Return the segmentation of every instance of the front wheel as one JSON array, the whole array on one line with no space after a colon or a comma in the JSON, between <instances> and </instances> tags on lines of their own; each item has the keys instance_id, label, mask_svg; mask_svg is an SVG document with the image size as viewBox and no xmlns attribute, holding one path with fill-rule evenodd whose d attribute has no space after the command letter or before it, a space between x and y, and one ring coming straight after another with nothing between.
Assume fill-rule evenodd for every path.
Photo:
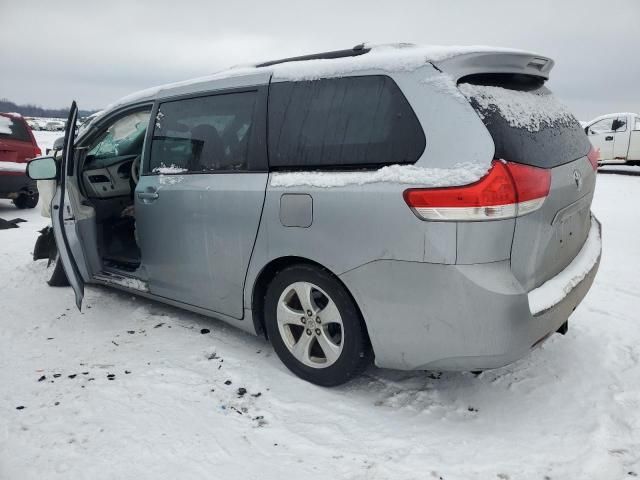
<instances>
[{"instance_id":1,"label":"front wheel","mask_svg":"<svg viewBox=\"0 0 640 480\"><path fill-rule=\"evenodd\" d=\"M342 284L324 269L309 265L294 265L279 272L268 287L265 300L265 327L275 351L283 363L296 375L314 384L325 386L335 386L346 382L359 374L370 361L370 346L360 314L353 300Z\"/></svg>"}]
</instances>

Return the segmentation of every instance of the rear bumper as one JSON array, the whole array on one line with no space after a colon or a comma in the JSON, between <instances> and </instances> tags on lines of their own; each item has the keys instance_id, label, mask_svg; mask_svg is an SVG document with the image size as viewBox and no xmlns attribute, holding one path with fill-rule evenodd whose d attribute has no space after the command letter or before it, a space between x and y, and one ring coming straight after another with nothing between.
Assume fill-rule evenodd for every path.
<instances>
[{"instance_id":1,"label":"rear bumper","mask_svg":"<svg viewBox=\"0 0 640 480\"><path fill-rule=\"evenodd\" d=\"M36 182L28 177L24 174L12 172L0 172L0 198L15 198L20 194L25 192L25 191L30 193L37 192Z\"/></svg>"},{"instance_id":2,"label":"rear bumper","mask_svg":"<svg viewBox=\"0 0 640 480\"><path fill-rule=\"evenodd\" d=\"M501 367L525 356L531 348L560 327L586 295L596 275L600 258L600 228L596 219L598 257L579 280L574 280L561 299L534 315L530 310L529 296L511 272L509 261L469 265L447 265L387 260L375 261L345 273L341 277L359 305L365 319L378 366L398 369L449 370L477 370Z\"/></svg>"}]
</instances>

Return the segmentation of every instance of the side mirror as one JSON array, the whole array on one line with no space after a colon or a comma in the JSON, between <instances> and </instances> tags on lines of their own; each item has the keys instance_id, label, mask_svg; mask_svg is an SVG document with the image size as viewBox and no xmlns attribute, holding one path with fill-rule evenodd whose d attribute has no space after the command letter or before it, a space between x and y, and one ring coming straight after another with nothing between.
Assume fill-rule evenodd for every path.
<instances>
[{"instance_id":1,"label":"side mirror","mask_svg":"<svg viewBox=\"0 0 640 480\"><path fill-rule=\"evenodd\" d=\"M56 152L60 151L63 149L64 145L64 137L58 137L54 142L52 148L48 148L46 149L46 153L47 155L51 154L55 156Z\"/></svg>"},{"instance_id":2,"label":"side mirror","mask_svg":"<svg viewBox=\"0 0 640 480\"><path fill-rule=\"evenodd\" d=\"M55 151L62 150L64 145L64 137L60 137L56 139L53 144L53 150Z\"/></svg>"},{"instance_id":3,"label":"side mirror","mask_svg":"<svg viewBox=\"0 0 640 480\"><path fill-rule=\"evenodd\" d=\"M57 178L57 163L53 157L40 157L30 161L27 165L27 173L28 177L34 180L48 180Z\"/></svg>"}]
</instances>

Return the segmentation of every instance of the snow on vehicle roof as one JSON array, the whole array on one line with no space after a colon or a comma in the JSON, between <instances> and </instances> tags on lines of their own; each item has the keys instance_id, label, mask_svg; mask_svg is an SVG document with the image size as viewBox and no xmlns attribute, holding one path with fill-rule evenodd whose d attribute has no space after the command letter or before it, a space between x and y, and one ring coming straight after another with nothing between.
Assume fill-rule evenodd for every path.
<instances>
[{"instance_id":1,"label":"snow on vehicle roof","mask_svg":"<svg viewBox=\"0 0 640 480\"><path fill-rule=\"evenodd\" d=\"M362 55L334 58L288 61L267 66L247 65L236 66L210 75L174 83L149 88L126 96L107 106L103 111L108 112L118 106L154 98L162 91L229 78L264 73L272 73L275 78L287 80L308 80L345 75L358 71L379 70L390 72L412 71L423 66L429 62L439 62L458 56L481 53L512 53L534 55L530 52L516 49L480 45L466 46L452 46L418 45L403 43L378 45L364 45L369 51Z\"/></svg>"}]
</instances>

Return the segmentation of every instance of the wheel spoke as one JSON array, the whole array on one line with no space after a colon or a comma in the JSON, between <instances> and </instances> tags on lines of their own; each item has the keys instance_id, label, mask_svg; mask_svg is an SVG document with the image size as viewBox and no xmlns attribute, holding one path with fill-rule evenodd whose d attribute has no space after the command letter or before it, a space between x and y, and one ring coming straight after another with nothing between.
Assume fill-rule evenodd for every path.
<instances>
[{"instance_id":1,"label":"wheel spoke","mask_svg":"<svg viewBox=\"0 0 640 480\"><path fill-rule=\"evenodd\" d=\"M304 309L305 313L309 311L313 314L317 311L317 308L314 301L312 297L312 285L308 283L304 282L300 282L293 285L293 289L294 289L302 307Z\"/></svg>"},{"instance_id":2,"label":"wheel spoke","mask_svg":"<svg viewBox=\"0 0 640 480\"><path fill-rule=\"evenodd\" d=\"M319 345L323 352L329 365L336 361L340 354L341 347L335 344L327 337L326 332L322 329L322 333L316 337Z\"/></svg>"},{"instance_id":3,"label":"wheel spoke","mask_svg":"<svg viewBox=\"0 0 640 480\"><path fill-rule=\"evenodd\" d=\"M295 357L304 363L308 364L311 360L310 359L310 349L312 341L314 337L305 333L303 333L298 340L296 344L292 347L291 351Z\"/></svg>"},{"instance_id":4,"label":"wheel spoke","mask_svg":"<svg viewBox=\"0 0 640 480\"><path fill-rule=\"evenodd\" d=\"M334 302L329 298L328 300L328 304L319 312L317 314L321 319L322 324L336 323L342 326L342 320L338 309Z\"/></svg>"},{"instance_id":5,"label":"wheel spoke","mask_svg":"<svg viewBox=\"0 0 640 480\"><path fill-rule=\"evenodd\" d=\"M277 308L277 319L280 324L287 325L296 325L303 326L301 319L305 314L301 312L297 312L292 309L282 301L279 301Z\"/></svg>"}]
</instances>

